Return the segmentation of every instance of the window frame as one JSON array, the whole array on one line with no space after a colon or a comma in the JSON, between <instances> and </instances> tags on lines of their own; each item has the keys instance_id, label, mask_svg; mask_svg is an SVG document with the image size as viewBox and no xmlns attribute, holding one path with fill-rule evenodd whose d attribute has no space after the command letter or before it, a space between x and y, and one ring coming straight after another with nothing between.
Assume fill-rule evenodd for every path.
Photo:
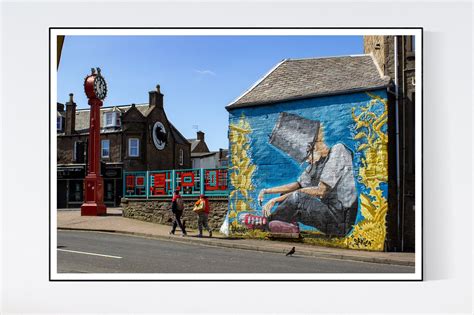
<instances>
[{"instance_id":1,"label":"window frame","mask_svg":"<svg viewBox=\"0 0 474 315\"><path fill-rule=\"evenodd\" d=\"M57 131L62 131L63 129L63 119L65 119L61 116L57 116ZM59 123L59 129L58 126L58 121Z\"/></svg>"},{"instance_id":2,"label":"window frame","mask_svg":"<svg viewBox=\"0 0 474 315\"><path fill-rule=\"evenodd\" d=\"M76 154L77 150L77 143L80 141L76 140L75 139L73 146L73 155L72 159L75 163L77 160Z\"/></svg>"},{"instance_id":3,"label":"window frame","mask_svg":"<svg viewBox=\"0 0 474 315\"><path fill-rule=\"evenodd\" d=\"M101 157L104 158L110 158L110 139L102 139L101 142ZM104 143L107 143L107 155L104 155Z\"/></svg>"},{"instance_id":4,"label":"window frame","mask_svg":"<svg viewBox=\"0 0 474 315\"><path fill-rule=\"evenodd\" d=\"M104 127L111 127L115 126L115 113L113 112L107 112L105 113L104 114ZM110 118L110 123L108 123L108 118Z\"/></svg>"},{"instance_id":5,"label":"window frame","mask_svg":"<svg viewBox=\"0 0 474 315\"><path fill-rule=\"evenodd\" d=\"M115 126L119 127L120 125L121 127L120 114L118 112L114 112L113 115L113 119L115 123Z\"/></svg>"},{"instance_id":6,"label":"window frame","mask_svg":"<svg viewBox=\"0 0 474 315\"><path fill-rule=\"evenodd\" d=\"M178 161L180 166L184 165L184 150L181 148L179 148L179 161Z\"/></svg>"},{"instance_id":7,"label":"window frame","mask_svg":"<svg viewBox=\"0 0 474 315\"><path fill-rule=\"evenodd\" d=\"M131 137L132 138L128 138L128 156L131 157L140 157L140 140L139 138ZM137 145L136 147L137 151L137 155L132 155L132 141L135 140L136 140Z\"/></svg>"}]
</instances>

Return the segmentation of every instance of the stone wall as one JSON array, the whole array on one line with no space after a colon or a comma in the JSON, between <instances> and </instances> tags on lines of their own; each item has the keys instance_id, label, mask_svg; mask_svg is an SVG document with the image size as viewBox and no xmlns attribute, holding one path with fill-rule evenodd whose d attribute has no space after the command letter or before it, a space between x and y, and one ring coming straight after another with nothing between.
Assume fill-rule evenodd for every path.
<instances>
[{"instance_id":1,"label":"stone wall","mask_svg":"<svg viewBox=\"0 0 474 315\"><path fill-rule=\"evenodd\" d=\"M171 210L171 198L165 200L149 199L132 199L122 198L123 217L140 220L148 222L171 225L173 220L173 216ZM220 228L225 218L228 207L228 202L227 198L219 197L209 197L210 205L209 224L212 229L216 230ZM192 210L197 198L188 198L184 197L184 202L185 208L183 218L186 222L186 227L193 228L197 228L197 216Z\"/></svg>"}]
</instances>

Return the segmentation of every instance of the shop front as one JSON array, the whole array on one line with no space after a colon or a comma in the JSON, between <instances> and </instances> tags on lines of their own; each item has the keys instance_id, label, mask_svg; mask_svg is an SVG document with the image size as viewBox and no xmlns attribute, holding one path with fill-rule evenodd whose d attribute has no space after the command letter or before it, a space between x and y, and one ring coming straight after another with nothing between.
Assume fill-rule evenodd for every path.
<instances>
[{"instance_id":1,"label":"shop front","mask_svg":"<svg viewBox=\"0 0 474 315\"><path fill-rule=\"evenodd\" d=\"M85 169L85 164L81 165L67 166L57 167L57 209L66 208L79 208L83 202L83 182L86 174Z\"/></svg>"},{"instance_id":2,"label":"shop front","mask_svg":"<svg viewBox=\"0 0 474 315\"><path fill-rule=\"evenodd\" d=\"M84 186L84 179L86 175L86 168L85 164L80 165L68 166L61 166L57 168L57 209L70 208L80 208L83 202ZM120 205L120 200L122 196L122 167L106 165L105 170L101 171L104 181L104 202L107 207L116 207Z\"/></svg>"}]
</instances>

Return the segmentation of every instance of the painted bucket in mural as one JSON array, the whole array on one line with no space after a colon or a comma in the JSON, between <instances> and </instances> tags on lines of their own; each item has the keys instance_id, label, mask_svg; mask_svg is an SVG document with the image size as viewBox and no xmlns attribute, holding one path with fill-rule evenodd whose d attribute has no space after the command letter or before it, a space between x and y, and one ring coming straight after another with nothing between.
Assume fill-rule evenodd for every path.
<instances>
[{"instance_id":1,"label":"painted bucket in mural","mask_svg":"<svg viewBox=\"0 0 474 315\"><path fill-rule=\"evenodd\" d=\"M383 250L386 233L388 159L387 154L387 97L384 89L368 93L360 93L323 97L262 106L230 110L229 136L230 142L230 188L228 218L229 234L245 234L258 235L286 233L301 233L306 241L322 245L373 250Z\"/></svg>"}]
</instances>

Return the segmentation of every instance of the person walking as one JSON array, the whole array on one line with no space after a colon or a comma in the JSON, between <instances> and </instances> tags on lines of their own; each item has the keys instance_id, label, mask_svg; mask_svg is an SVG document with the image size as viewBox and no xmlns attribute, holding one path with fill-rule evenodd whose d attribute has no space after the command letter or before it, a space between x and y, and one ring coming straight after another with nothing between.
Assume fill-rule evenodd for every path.
<instances>
[{"instance_id":1,"label":"person walking","mask_svg":"<svg viewBox=\"0 0 474 315\"><path fill-rule=\"evenodd\" d=\"M196 202L193 210L198 216L198 228L199 232L198 237L202 237L202 235L203 227L207 229L209 233L209 237L212 237L212 229L209 227L208 222L208 216L210 211L209 202L206 196L202 194L201 194L199 198Z\"/></svg>"},{"instance_id":2,"label":"person walking","mask_svg":"<svg viewBox=\"0 0 474 315\"><path fill-rule=\"evenodd\" d=\"M182 198L180 194L180 190L176 189L173 196L172 201L172 205L171 210L174 216L174 219L172 229L169 233L170 235L175 233L176 227L179 226L182 232L182 236L186 236L187 234L185 228L181 222L181 218L183 214L184 208L184 203Z\"/></svg>"}]
</instances>

